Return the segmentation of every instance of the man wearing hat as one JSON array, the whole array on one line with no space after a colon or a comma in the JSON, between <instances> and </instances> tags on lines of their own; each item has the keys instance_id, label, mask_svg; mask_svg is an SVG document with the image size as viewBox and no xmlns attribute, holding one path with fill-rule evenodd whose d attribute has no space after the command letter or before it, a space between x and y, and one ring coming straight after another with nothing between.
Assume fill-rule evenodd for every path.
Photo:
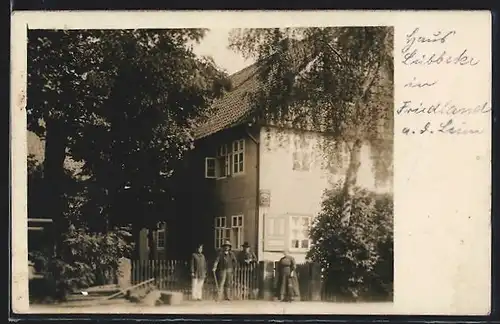
<instances>
[{"instance_id":1,"label":"man wearing hat","mask_svg":"<svg viewBox=\"0 0 500 324\"><path fill-rule=\"evenodd\" d=\"M244 242L242 246L242 250L239 255L239 260L241 265L245 266L254 264L257 260L255 253L250 250L250 246L248 242Z\"/></svg>"},{"instance_id":2,"label":"man wearing hat","mask_svg":"<svg viewBox=\"0 0 500 324\"><path fill-rule=\"evenodd\" d=\"M225 241L222 247L222 251L218 255L215 260L213 268L214 276L217 270L219 270L219 284L218 299L221 300L224 291L226 300L231 300L231 288L233 281L233 276L234 270L237 266L237 260L235 255L232 250L231 251L232 246L230 241Z\"/></svg>"}]
</instances>

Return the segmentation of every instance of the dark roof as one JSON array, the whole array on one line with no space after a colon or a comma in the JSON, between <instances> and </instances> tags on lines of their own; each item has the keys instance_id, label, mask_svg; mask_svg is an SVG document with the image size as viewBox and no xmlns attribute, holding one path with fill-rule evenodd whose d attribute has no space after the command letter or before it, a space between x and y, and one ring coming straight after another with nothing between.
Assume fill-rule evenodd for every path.
<instances>
[{"instance_id":1,"label":"dark roof","mask_svg":"<svg viewBox=\"0 0 500 324\"><path fill-rule=\"evenodd\" d=\"M205 123L196 129L195 134L195 139L200 139L230 127L236 126L245 121L248 114L252 109L248 94L257 90L259 81L257 76L258 70L257 65L253 64L230 76L232 87L231 91L224 94L223 97L215 101L213 105L214 112Z\"/></svg>"},{"instance_id":2,"label":"dark roof","mask_svg":"<svg viewBox=\"0 0 500 324\"><path fill-rule=\"evenodd\" d=\"M201 125L195 132L195 138L198 139L211 135L225 129L239 125L246 121L248 114L252 109L249 96L246 94L254 93L258 90L260 81L258 79L259 68L267 59L263 61L257 62L230 76L232 84L232 90L216 101L213 106L214 112L208 119L208 121ZM293 51L297 51L293 54L302 57L310 52L310 50L303 41L297 41Z\"/></svg>"}]
</instances>

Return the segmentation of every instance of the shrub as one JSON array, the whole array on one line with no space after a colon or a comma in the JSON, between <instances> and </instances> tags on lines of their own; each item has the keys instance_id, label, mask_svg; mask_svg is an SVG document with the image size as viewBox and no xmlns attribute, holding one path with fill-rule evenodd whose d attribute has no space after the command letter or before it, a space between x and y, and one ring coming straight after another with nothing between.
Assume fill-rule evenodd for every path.
<instances>
[{"instance_id":1,"label":"shrub","mask_svg":"<svg viewBox=\"0 0 500 324\"><path fill-rule=\"evenodd\" d=\"M129 256L133 248L133 246L127 242L126 237L131 236L128 232L121 230L116 230L105 233L89 233L82 229L71 228L66 235L65 245L65 251L63 255L58 257L47 257L45 260L37 254L35 263L36 262L45 268L40 270L46 273L46 282L53 286L52 293L53 297L59 300L63 300L70 292L96 285L108 284L110 280L113 280L117 273L120 258Z\"/></svg>"},{"instance_id":2,"label":"shrub","mask_svg":"<svg viewBox=\"0 0 500 324\"><path fill-rule=\"evenodd\" d=\"M339 184L333 189L325 192L321 213L315 219L309 231L309 235L312 241L312 247L308 254L308 259L320 263L323 270L325 292L339 296L356 299L370 297L387 297L392 296L393 275L393 197L389 194L379 194L362 189L356 188L352 200L352 212L349 225L343 226L341 222L343 203L343 195Z\"/></svg>"}]
</instances>

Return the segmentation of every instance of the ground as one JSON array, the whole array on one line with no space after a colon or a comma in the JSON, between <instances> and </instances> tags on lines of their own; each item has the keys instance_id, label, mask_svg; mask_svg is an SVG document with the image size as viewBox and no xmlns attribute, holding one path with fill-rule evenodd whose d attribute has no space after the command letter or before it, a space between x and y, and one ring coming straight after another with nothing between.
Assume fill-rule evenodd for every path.
<instances>
[{"instance_id":1,"label":"ground","mask_svg":"<svg viewBox=\"0 0 500 324\"><path fill-rule=\"evenodd\" d=\"M90 306L70 307L63 305L40 305L30 307L29 313L74 314L82 313L109 314L207 314L275 314L279 315L288 314L376 314L383 315L392 313L393 303L349 303L317 302L298 302L288 303L268 301L239 301L225 302L206 301L196 302L186 301L182 305L174 306L142 306L127 302L110 305L98 305Z\"/></svg>"}]
</instances>

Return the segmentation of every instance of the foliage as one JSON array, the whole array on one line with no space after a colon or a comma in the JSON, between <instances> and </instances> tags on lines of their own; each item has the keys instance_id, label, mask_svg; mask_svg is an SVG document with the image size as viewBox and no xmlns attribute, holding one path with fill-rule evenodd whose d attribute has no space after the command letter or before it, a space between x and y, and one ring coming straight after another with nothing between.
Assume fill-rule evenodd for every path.
<instances>
[{"instance_id":1,"label":"foliage","mask_svg":"<svg viewBox=\"0 0 500 324\"><path fill-rule=\"evenodd\" d=\"M62 215L68 223L77 226L88 226L90 221L92 221L92 217L88 217L89 213L88 207L91 203L86 183L81 181L73 174L71 170L64 169L64 177L60 179L60 183L63 193L64 202L62 205ZM39 162L31 154L28 157L28 208L29 218L47 218L44 208L46 201L46 194L47 192L44 181L44 164ZM48 244L52 246L52 242L36 242L36 244Z\"/></svg>"},{"instance_id":2,"label":"foliage","mask_svg":"<svg viewBox=\"0 0 500 324\"><path fill-rule=\"evenodd\" d=\"M52 258L54 257L38 252L31 253L31 258L35 265L38 271L46 273L47 279L52 285L54 297L60 299L64 299L67 294L73 291L91 286L107 284L114 279L117 274L120 257L129 257L134 245L128 242L130 233L122 229L116 229L105 234L99 233L90 233L82 229L71 228L69 232L65 235L65 243L68 247L69 254Z\"/></svg>"},{"instance_id":3,"label":"foliage","mask_svg":"<svg viewBox=\"0 0 500 324\"><path fill-rule=\"evenodd\" d=\"M94 212L87 212L87 217L98 217L102 225L100 230L105 231L105 218L113 224L139 222L138 226L155 224L159 216L172 213L165 212L172 195L168 188L176 187L169 181L179 161L192 144L192 130L210 111L211 103L229 87L227 80L210 59L196 57L188 43L202 40L205 30L194 29L162 30L30 30L28 36L28 128L46 140L44 185L47 190L42 212L54 218L58 234L66 232L70 224L62 222L65 189L62 184L65 155L70 155L74 160L85 162L81 173L89 179L85 185L86 205L81 201L73 201L75 213L85 205ZM151 207L153 202L159 202L155 207Z\"/></svg>"},{"instance_id":4,"label":"foliage","mask_svg":"<svg viewBox=\"0 0 500 324\"><path fill-rule=\"evenodd\" d=\"M393 275L393 195L379 194L356 188L352 201L352 213L350 226L341 226L342 212L342 192L340 184L333 189L326 191L322 205L322 211L315 219L308 233L312 241L312 247L308 254L308 258L321 264L326 281L326 286L329 292L352 298L377 295L387 295L392 293Z\"/></svg>"},{"instance_id":5,"label":"foliage","mask_svg":"<svg viewBox=\"0 0 500 324\"><path fill-rule=\"evenodd\" d=\"M33 250L29 253L29 258L34 264L37 272L45 273L46 277L44 280L38 279L30 283L30 295L35 298L43 300L49 297L61 299L69 292L75 289L92 285L105 284L107 278L115 276L119 258L129 256L133 247L131 243L129 229L117 229L104 233L96 233L88 230L87 225L95 218L88 215L94 211L87 209L91 198L85 188L86 184L76 180L70 171L66 171L64 186L65 205L63 211L64 218L71 224L68 232L63 234L65 248L64 253L53 259L53 242L47 239L53 229L48 225L43 233L45 239L31 242L36 238L30 237L30 245ZM30 218L44 218L43 211L44 198L43 165L28 156L28 207Z\"/></svg>"},{"instance_id":6,"label":"foliage","mask_svg":"<svg viewBox=\"0 0 500 324\"><path fill-rule=\"evenodd\" d=\"M43 165L37 162L35 158L31 155L28 155L27 166L28 185L27 190L28 210L31 218L36 218L37 212L43 204L43 197L42 193L43 183Z\"/></svg>"},{"instance_id":7,"label":"foliage","mask_svg":"<svg viewBox=\"0 0 500 324\"><path fill-rule=\"evenodd\" d=\"M338 149L339 143L346 143L351 147L358 141L371 144L373 148L373 162L377 179L386 180L392 175L393 100L393 29L389 27L354 27L316 28L248 29L234 30L231 36L231 48L245 55L256 59L260 67L258 75L261 85L257 92L248 94L254 104L253 120L275 125L320 131L328 135L323 143L325 156L333 160L338 159L335 155L343 152Z\"/></svg>"}]
</instances>

